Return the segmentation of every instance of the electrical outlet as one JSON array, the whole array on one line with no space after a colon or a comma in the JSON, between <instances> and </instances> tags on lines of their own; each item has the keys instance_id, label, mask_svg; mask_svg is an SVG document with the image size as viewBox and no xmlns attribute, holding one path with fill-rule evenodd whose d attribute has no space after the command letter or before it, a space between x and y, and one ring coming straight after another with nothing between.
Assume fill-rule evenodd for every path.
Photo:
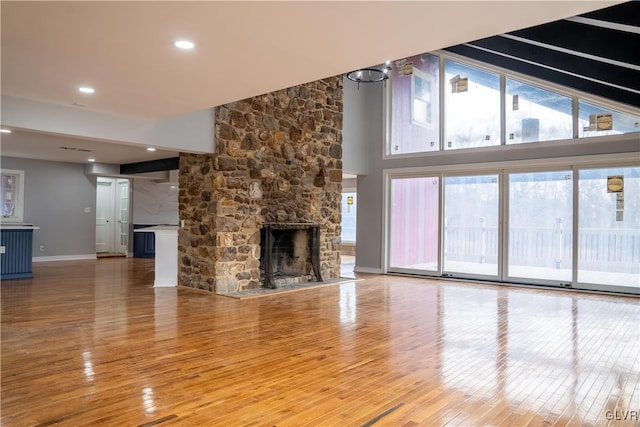
<instances>
[{"instance_id":1,"label":"electrical outlet","mask_svg":"<svg viewBox=\"0 0 640 427\"><path fill-rule=\"evenodd\" d=\"M39 248L40 252L43 252L45 248L44 245L40 245Z\"/></svg>"},{"instance_id":2,"label":"electrical outlet","mask_svg":"<svg viewBox=\"0 0 640 427\"><path fill-rule=\"evenodd\" d=\"M89 213L91 212L91 208L89 207L85 207L84 210L85 213Z\"/></svg>"}]
</instances>

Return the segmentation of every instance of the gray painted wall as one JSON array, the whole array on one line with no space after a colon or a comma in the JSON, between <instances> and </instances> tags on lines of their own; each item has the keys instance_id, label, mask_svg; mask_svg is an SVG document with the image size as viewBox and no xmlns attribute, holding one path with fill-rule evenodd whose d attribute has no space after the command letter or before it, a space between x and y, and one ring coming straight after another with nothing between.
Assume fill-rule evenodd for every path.
<instances>
[{"instance_id":1,"label":"gray painted wall","mask_svg":"<svg viewBox=\"0 0 640 427\"><path fill-rule=\"evenodd\" d=\"M369 103L377 103L381 97L380 84L376 83L368 84L361 84L359 90L357 84L343 77L344 94L343 99L343 172L357 175L368 174L371 168L367 156L374 150L382 135L381 130L376 128L381 124L382 107L380 103L380 111Z\"/></svg>"},{"instance_id":2,"label":"gray painted wall","mask_svg":"<svg viewBox=\"0 0 640 427\"><path fill-rule=\"evenodd\" d=\"M382 175L383 107L382 84L376 83L358 85L344 78L344 92L343 163L343 171L357 174L357 193L356 268L360 267L376 269L381 268L382 238Z\"/></svg>"},{"instance_id":3,"label":"gray painted wall","mask_svg":"<svg viewBox=\"0 0 640 427\"><path fill-rule=\"evenodd\" d=\"M87 255L95 254L95 218L96 196L96 178L84 175L84 165L80 164L2 157L0 160L2 168L25 171L24 206L24 222L31 223L41 228L34 231L33 257L56 256ZM85 207L91 208L89 213L84 212ZM44 245L44 251L39 250L40 245Z\"/></svg>"}]
</instances>

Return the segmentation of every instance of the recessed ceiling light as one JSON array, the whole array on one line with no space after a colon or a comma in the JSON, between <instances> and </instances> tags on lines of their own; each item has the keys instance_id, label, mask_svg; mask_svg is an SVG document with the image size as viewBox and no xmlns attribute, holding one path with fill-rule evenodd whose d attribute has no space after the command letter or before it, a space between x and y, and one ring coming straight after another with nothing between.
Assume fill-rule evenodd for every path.
<instances>
[{"instance_id":1,"label":"recessed ceiling light","mask_svg":"<svg viewBox=\"0 0 640 427\"><path fill-rule=\"evenodd\" d=\"M152 152L156 151L156 149L152 147L147 147L147 148L146 150L150 152Z\"/></svg>"},{"instance_id":2,"label":"recessed ceiling light","mask_svg":"<svg viewBox=\"0 0 640 427\"><path fill-rule=\"evenodd\" d=\"M196 45L194 43L188 40L177 40L173 42L174 46L180 49L187 50L193 49Z\"/></svg>"},{"instance_id":3,"label":"recessed ceiling light","mask_svg":"<svg viewBox=\"0 0 640 427\"><path fill-rule=\"evenodd\" d=\"M94 88L83 86L84 87L79 87L78 90L83 93L88 94L92 94L95 92Z\"/></svg>"},{"instance_id":4,"label":"recessed ceiling light","mask_svg":"<svg viewBox=\"0 0 640 427\"><path fill-rule=\"evenodd\" d=\"M94 162L97 160L94 158L88 158L88 162Z\"/></svg>"},{"instance_id":5,"label":"recessed ceiling light","mask_svg":"<svg viewBox=\"0 0 640 427\"><path fill-rule=\"evenodd\" d=\"M0 133L7 133L7 134L12 132L11 130L7 129L0 129Z\"/></svg>"}]
</instances>

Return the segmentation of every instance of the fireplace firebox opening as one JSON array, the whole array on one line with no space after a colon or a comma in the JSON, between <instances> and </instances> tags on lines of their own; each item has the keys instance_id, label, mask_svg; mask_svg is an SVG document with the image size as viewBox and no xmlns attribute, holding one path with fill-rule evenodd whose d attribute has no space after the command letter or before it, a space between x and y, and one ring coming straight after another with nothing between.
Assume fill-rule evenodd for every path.
<instances>
[{"instance_id":1,"label":"fireplace firebox opening","mask_svg":"<svg viewBox=\"0 0 640 427\"><path fill-rule=\"evenodd\" d=\"M260 271L262 287L272 289L287 285L317 281L322 282L320 270L320 231L317 225L302 223L290 223L286 224L270 223L264 225L261 230L260 251Z\"/></svg>"}]
</instances>

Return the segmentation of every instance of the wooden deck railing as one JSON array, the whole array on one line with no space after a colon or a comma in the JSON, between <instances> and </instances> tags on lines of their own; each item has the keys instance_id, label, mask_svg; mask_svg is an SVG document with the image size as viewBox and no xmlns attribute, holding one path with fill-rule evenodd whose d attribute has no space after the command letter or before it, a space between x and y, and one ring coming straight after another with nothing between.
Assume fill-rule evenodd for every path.
<instances>
[{"instance_id":1,"label":"wooden deck railing","mask_svg":"<svg viewBox=\"0 0 640 427\"><path fill-rule=\"evenodd\" d=\"M511 228L509 239L509 258L512 264L521 260L531 266L566 268L572 257L572 231L557 226L553 228L530 227L524 228ZM616 264L624 265L640 263L640 229L630 229L584 228L579 231L578 246L579 262L595 266L604 265L611 267ZM498 254L498 231L496 227L458 227L446 226L445 231L445 257L451 261L478 262L496 262Z\"/></svg>"}]
</instances>

